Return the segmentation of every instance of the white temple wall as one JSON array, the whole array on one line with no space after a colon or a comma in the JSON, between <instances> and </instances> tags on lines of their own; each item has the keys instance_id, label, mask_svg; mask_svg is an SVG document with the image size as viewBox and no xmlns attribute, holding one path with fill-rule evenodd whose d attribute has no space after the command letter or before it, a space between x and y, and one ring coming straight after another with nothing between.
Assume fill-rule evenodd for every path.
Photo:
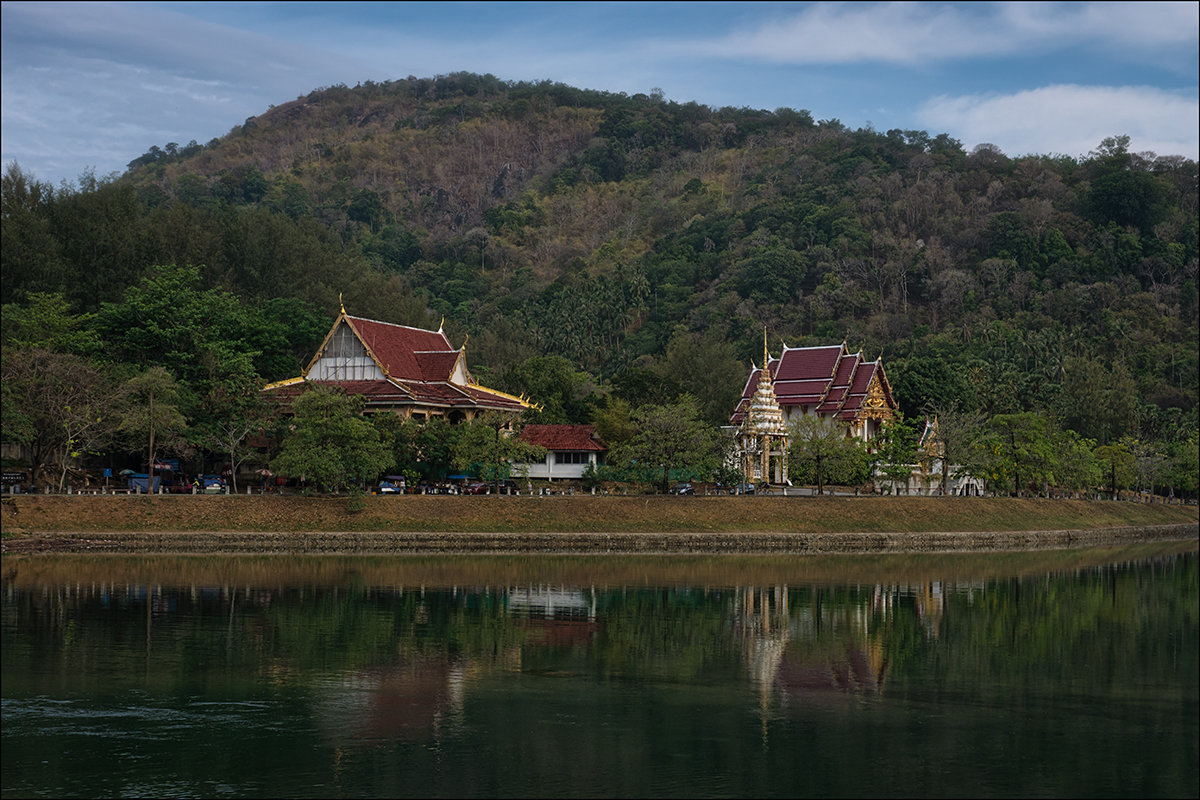
<instances>
[{"instance_id":1,"label":"white temple wall","mask_svg":"<svg viewBox=\"0 0 1200 800\"><path fill-rule=\"evenodd\" d=\"M385 377L372 359L364 354L360 356L338 357L323 357L314 364L307 377L309 380L326 381L371 380L381 380Z\"/></svg>"}]
</instances>

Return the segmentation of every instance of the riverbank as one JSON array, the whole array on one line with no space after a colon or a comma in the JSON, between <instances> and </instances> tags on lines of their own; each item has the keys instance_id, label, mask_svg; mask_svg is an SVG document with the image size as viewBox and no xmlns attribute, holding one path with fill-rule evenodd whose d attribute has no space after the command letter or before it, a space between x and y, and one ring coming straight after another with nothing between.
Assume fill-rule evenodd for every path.
<instances>
[{"instance_id":1,"label":"riverbank","mask_svg":"<svg viewBox=\"0 0 1200 800\"><path fill-rule=\"evenodd\" d=\"M374 496L353 499L262 496L26 496L4 497L0 526L3 552L279 553L489 552L498 553L731 553L942 552L1054 548L1196 538L1198 507L1121 502L993 498L600 497Z\"/></svg>"}]
</instances>

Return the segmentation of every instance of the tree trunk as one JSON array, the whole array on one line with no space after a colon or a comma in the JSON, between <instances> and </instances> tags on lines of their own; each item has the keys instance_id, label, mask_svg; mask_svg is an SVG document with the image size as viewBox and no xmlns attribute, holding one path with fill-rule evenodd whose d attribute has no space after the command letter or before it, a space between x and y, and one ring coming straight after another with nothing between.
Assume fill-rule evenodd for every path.
<instances>
[{"instance_id":1,"label":"tree trunk","mask_svg":"<svg viewBox=\"0 0 1200 800\"><path fill-rule=\"evenodd\" d=\"M154 494L155 458L155 437L154 420L153 397L153 390L150 391L149 398L149 452L148 477L147 494Z\"/></svg>"}]
</instances>

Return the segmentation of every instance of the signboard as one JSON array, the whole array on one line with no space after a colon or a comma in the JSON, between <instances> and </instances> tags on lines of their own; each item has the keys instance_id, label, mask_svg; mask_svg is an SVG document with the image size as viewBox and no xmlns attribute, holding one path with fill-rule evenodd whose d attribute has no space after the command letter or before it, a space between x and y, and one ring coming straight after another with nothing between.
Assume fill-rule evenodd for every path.
<instances>
[{"instance_id":1,"label":"signboard","mask_svg":"<svg viewBox=\"0 0 1200 800\"><path fill-rule=\"evenodd\" d=\"M28 478L24 472L14 471L3 471L0 475L3 485L15 485L23 482Z\"/></svg>"}]
</instances>

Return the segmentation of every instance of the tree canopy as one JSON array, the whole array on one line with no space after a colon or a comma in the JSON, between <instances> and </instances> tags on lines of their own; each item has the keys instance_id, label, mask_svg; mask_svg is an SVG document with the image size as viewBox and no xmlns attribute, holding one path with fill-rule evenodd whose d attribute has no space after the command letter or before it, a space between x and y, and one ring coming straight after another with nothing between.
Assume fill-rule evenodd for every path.
<instances>
[{"instance_id":1,"label":"tree canopy","mask_svg":"<svg viewBox=\"0 0 1200 800\"><path fill-rule=\"evenodd\" d=\"M302 480L328 491L337 491L351 485L363 486L364 482L373 481L391 465L392 459L372 422L362 417L362 400L332 389L317 387L304 392L293 404L291 430L283 440L280 451L271 464L272 471Z\"/></svg>"}]
</instances>

